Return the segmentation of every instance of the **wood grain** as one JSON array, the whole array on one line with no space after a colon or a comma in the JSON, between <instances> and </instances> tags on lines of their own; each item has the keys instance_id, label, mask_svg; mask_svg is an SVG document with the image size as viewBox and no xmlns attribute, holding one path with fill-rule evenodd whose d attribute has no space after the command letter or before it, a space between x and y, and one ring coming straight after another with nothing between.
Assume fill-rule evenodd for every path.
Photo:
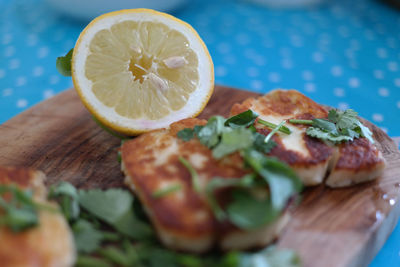
<instances>
[{"instance_id":1,"label":"wood grain","mask_svg":"<svg viewBox=\"0 0 400 267\"><path fill-rule=\"evenodd\" d=\"M278 242L278 246L292 248L299 252L305 266L335 266L366 266L379 250L395 226L400 213L399 197L400 193L400 154L395 143L380 129L368 123L374 134L388 164L383 177L373 182L344 189L331 189L321 186L307 189L304 193L302 202L294 212L292 220ZM79 100L77 94L71 89L39 104L6 122L0 126L0 165L26 166L40 169L48 175L47 185L62 180L69 181L80 188L103 188L123 186L123 178L117 158L117 153L120 141L97 126ZM217 86L209 104L200 117L206 118L214 114L227 115L232 104L243 100L248 97L258 95L252 92Z\"/></svg>"}]
</instances>

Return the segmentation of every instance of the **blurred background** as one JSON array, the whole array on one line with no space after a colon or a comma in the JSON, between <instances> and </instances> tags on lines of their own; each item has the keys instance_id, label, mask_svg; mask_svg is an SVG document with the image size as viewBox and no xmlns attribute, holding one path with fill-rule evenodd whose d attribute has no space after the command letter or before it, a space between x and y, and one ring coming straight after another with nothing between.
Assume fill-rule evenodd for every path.
<instances>
[{"instance_id":1,"label":"blurred background","mask_svg":"<svg viewBox=\"0 0 400 267\"><path fill-rule=\"evenodd\" d=\"M352 108L359 112L361 116L373 122L393 137L400 136L400 22L399 1L358 0L169 0L112 0L0 0L0 124L29 107L73 86L70 78L59 75L55 67L56 57L66 54L74 45L78 35L91 19L104 12L125 8L146 7L168 12L191 24L198 32L208 47L214 61L216 83L263 93L275 88L296 88L318 102L343 109ZM398 226L370 266L400 266L400 227Z\"/></svg>"}]
</instances>

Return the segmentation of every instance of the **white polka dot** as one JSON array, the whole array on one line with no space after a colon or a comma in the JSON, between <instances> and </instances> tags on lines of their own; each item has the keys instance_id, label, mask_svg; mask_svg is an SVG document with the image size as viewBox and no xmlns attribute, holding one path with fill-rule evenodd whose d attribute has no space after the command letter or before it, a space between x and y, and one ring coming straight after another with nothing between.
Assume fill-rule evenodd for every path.
<instances>
[{"instance_id":1,"label":"white polka dot","mask_svg":"<svg viewBox=\"0 0 400 267\"><path fill-rule=\"evenodd\" d=\"M261 91L263 87L263 82L259 80L252 80L250 84L251 88L257 91Z\"/></svg>"},{"instance_id":2,"label":"white polka dot","mask_svg":"<svg viewBox=\"0 0 400 267\"><path fill-rule=\"evenodd\" d=\"M20 67L20 60L18 59L11 59L9 62L9 69L11 70L16 69Z\"/></svg>"},{"instance_id":3,"label":"white polka dot","mask_svg":"<svg viewBox=\"0 0 400 267\"><path fill-rule=\"evenodd\" d=\"M281 64L282 68L287 69L292 69L294 64L293 65L293 61L291 59L285 58L283 60L282 58Z\"/></svg>"},{"instance_id":4,"label":"white polka dot","mask_svg":"<svg viewBox=\"0 0 400 267\"><path fill-rule=\"evenodd\" d=\"M331 69L331 74L336 77L342 76L343 72L343 70L341 66L333 66Z\"/></svg>"},{"instance_id":5,"label":"white polka dot","mask_svg":"<svg viewBox=\"0 0 400 267\"><path fill-rule=\"evenodd\" d=\"M400 87L400 78L396 78L394 81L394 83L396 87Z\"/></svg>"},{"instance_id":6,"label":"white polka dot","mask_svg":"<svg viewBox=\"0 0 400 267\"><path fill-rule=\"evenodd\" d=\"M227 69L223 66L218 66L215 68L215 72L216 76L221 77L226 76L227 72Z\"/></svg>"},{"instance_id":7,"label":"white polka dot","mask_svg":"<svg viewBox=\"0 0 400 267\"><path fill-rule=\"evenodd\" d=\"M374 69L373 74L376 79L384 79L384 74L382 70L375 70Z\"/></svg>"},{"instance_id":8,"label":"white polka dot","mask_svg":"<svg viewBox=\"0 0 400 267\"><path fill-rule=\"evenodd\" d=\"M348 83L349 85L349 87L354 88L358 88L360 85L360 80L357 78L354 77L350 78Z\"/></svg>"},{"instance_id":9,"label":"white polka dot","mask_svg":"<svg viewBox=\"0 0 400 267\"><path fill-rule=\"evenodd\" d=\"M249 43L250 41L250 39L248 35L243 33L239 33L241 34L237 34L235 37L236 42L240 45L245 45Z\"/></svg>"},{"instance_id":10,"label":"white polka dot","mask_svg":"<svg viewBox=\"0 0 400 267\"><path fill-rule=\"evenodd\" d=\"M338 104L338 108L341 110L345 110L349 108L349 107L348 103L344 102L339 102Z\"/></svg>"},{"instance_id":11,"label":"white polka dot","mask_svg":"<svg viewBox=\"0 0 400 267\"><path fill-rule=\"evenodd\" d=\"M13 38L14 37L10 34L4 34L2 39L2 43L3 45L7 45L7 44L11 43L11 42Z\"/></svg>"},{"instance_id":12,"label":"white polka dot","mask_svg":"<svg viewBox=\"0 0 400 267\"><path fill-rule=\"evenodd\" d=\"M342 88L334 88L334 95L338 97L344 97L345 95L345 90Z\"/></svg>"},{"instance_id":13,"label":"white polka dot","mask_svg":"<svg viewBox=\"0 0 400 267\"><path fill-rule=\"evenodd\" d=\"M317 63L320 63L324 61L324 55L320 52L314 52L312 55L312 60Z\"/></svg>"},{"instance_id":14,"label":"white polka dot","mask_svg":"<svg viewBox=\"0 0 400 267\"><path fill-rule=\"evenodd\" d=\"M13 89L11 88L7 88L2 91L2 95L5 97L12 95L13 91Z\"/></svg>"},{"instance_id":15,"label":"white polka dot","mask_svg":"<svg viewBox=\"0 0 400 267\"><path fill-rule=\"evenodd\" d=\"M397 101L396 105L398 109L399 108L400 110L400 101Z\"/></svg>"},{"instance_id":16,"label":"white polka dot","mask_svg":"<svg viewBox=\"0 0 400 267\"><path fill-rule=\"evenodd\" d=\"M310 81L314 79L314 75L312 71L309 70L305 70L302 72L302 76L303 80Z\"/></svg>"},{"instance_id":17,"label":"white polka dot","mask_svg":"<svg viewBox=\"0 0 400 267\"><path fill-rule=\"evenodd\" d=\"M17 107L20 108L25 108L28 104L27 100L25 99L18 99L17 103L16 104Z\"/></svg>"},{"instance_id":18,"label":"white polka dot","mask_svg":"<svg viewBox=\"0 0 400 267\"><path fill-rule=\"evenodd\" d=\"M376 122L382 122L384 119L383 115L379 113L375 113L372 115L372 119Z\"/></svg>"},{"instance_id":19,"label":"white polka dot","mask_svg":"<svg viewBox=\"0 0 400 267\"><path fill-rule=\"evenodd\" d=\"M396 48L397 47L397 43L395 38L389 37L387 40L387 42L388 46L392 48Z\"/></svg>"},{"instance_id":20,"label":"white polka dot","mask_svg":"<svg viewBox=\"0 0 400 267\"><path fill-rule=\"evenodd\" d=\"M268 74L268 80L271 82L276 83L280 82L281 78L279 73L275 72L272 72Z\"/></svg>"},{"instance_id":21,"label":"white polka dot","mask_svg":"<svg viewBox=\"0 0 400 267\"><path fill-rule=\"evenodd\" d=\"M5 76L5 70L4 69L0 69L0 79L4 78Z\"/></svg>"},{"instance_id":22,"label":"white polka dot","mask_svg":"<svg viewBox=\"0 0 400 267\"><path fill-rule=\"evenodd\" d=\"M391 62L388 62L387 66L388 70L394 72L398 71L398 63L394 61L389 61Z\"/></svg>"},{"instance_id":23,"label":"white polka dot","mask_svg":"<svg viewBox=\"0 0 400 267\"><path fill-rule=\"evenodd\" d=\"M34 66L33 72L33 76L37 77L42 76L44 72L44 68L41 66L36 66L35 68Z\"/></svg>"},{"instance_id":24,"label":"white polka dot","mask_svg":"<svg viewBox=\"0 0 400 267\"><path fill-rule=\"evenodd\" d=\"M345 38L350 36L350 32L348 28L345 26L343 25L339 27L338 30L339 34L343 37Z\"/></svg>"},{"instance_id":25,"label":"white polka dot","mask_svg":"<svg viewBox=\"0 0 400 267\"><path fill-rule=\"evenodd\" d=\"M382 88L384 87L378 89L378 94L383 97L385 97L389 96L389 90L386 88Z\"/></svg>"},{"instance_id":26,"label":"white polka dot","mask_svg":"<svg viewBox=\"0 0 400 267\"><path fill-rule=\"evenodd\" d=\"M254 63L259 66L265 66L267 64L267 60L265 59L266 58L260 55L256 56L258 57L253 58Z\"/></svg>"},{"instance_id":27,"label":"white polka dot","mask_svg":"<svg viewBox=\"0 0 400 267\"><path fill-rule=\"evenodd\" d=\"M244 51L244 56L249 59L252 59L256 57L257 55L256 51L252 48L246 48Z\"/></svg>"},{"instance_id":28,"label":"white polka dot","mask_svg":"<svg viewBox=\"0 0 400 267\"><path fill-rule=\"evenodd\" d=\"M43 98L46 99L50 98L54 96L54 91L52 89L48 89L44 91L43 94Z\"/></svg>"},{"instance_id":29,"label":"white polka dot","mask_svg":"<svg viewBox=\"0 0 400 267\"><path fill-rule=\"evenodd\" d=\"M296 47L300 47L304 46L304 42L302 37L297 35L294 35L290 36L290 42L292 46Z\"/></svg>"},{"instance_id":30,"label":"white polka dot","mask_svg":"<svg viewBox=\"0 0 400 267\"><path fill-rule=\"evenodd\" d=\"M286 47L282 47L281 49L280 47L280 51L279 49L281 55L284 57L290 57L292 53L291 51L292 50Z\"/></svg>"},{"instance_id":31,"label":"white polka dot","mask_svg":"<svg viewBox=\"0 0 400 267\"><path fill-rule=\"evenodd\" d=\"M29 34L27 38L27 45L30 46L35 46L37 43L38 42L38 38L36 34Z\"/></svg>"},{"instance_id":32,"label":"white polka dot","mask_svg":"<svg viewBox=\"0 0 400 267\"><path fill-rule=\"evenodd\" d=\"M387 50L384 48L378 48L377 50L377 54L379 58L387 58L388 54L387 56Z\"/></svg>"},{"instance_id":33,"label":"white polka dot","mask_svg":"<svg viewBox=\"0 0 400 267\"><path fill-rule=\"evenodd\" d=\"M236 58L234 56L230 55L226 56L224 59L224 63L231 65L231 64L235 64L236 62Z\"/></svg>"},{"instance_id":34,"label":"white polka dot","mask_svg":"<svg viewBox=\"0 0 400 267\"><path fill-rule=\"evenodd\" d=\"M231 51L231 47L228 43L222 42L224 43L220 43L217 45L217 49L220 53L225 54L230 52Z\"/></svg>"},{"instance_id":35,"label":"white polka dot","mask_svg":"<svg viewBox=\"0 0 400 267\"><path fill-rule=\"evenodd\" d=\"M43 58L47 57L47 56L49 52L49 48L47 47L43 47L39 48L39 49L37 54L38 58Z\"/></svg>"},{"instance_id":36,"label":"white polka dot","mask_svg":"<svg viewBox=\"0 0 400 267\"><path fill-rule=\"evenodd\" d=\"M257 68L253 67L248 67L250 68L247 68L246 72L249 77L254 77L259 76L259 70Z\"/></svg>"},{"instance_id":37,"label":"white polka dot","mask_svg":"<svg viewBox=\"0 0 400 267\"><path fill-rule=\"evenodd\" d=\"M310 93L314 92L316 91L316 87L314 83L306 83L304 86L305 91L306 91Z\"/></svg>"},{"instance_id":38,"label":"white polka dot","mask_svg":"<svg viewBox=\"0 0 400 267\"><path fill-rule=\"evenodd\" d=\"M53 85L58 83L60 78L59 77L58 75L52 75L51 77L50 75L49 82L52 86Z\"/></svg>"},{"instance_id":39,"label":"white polka dot","mask_svg":"<svg viewBox=\"0 0 400 267\"><path fill-rule=\"evenodd\" d=\"M10 57L14 55L15 54L15 50L16 50L14 46L9 46L5 48L4 52L4 56L6 57Z\"/></svg>"},{"instance_id":40,"label":"white polka dot","mask_svg":"<svg viewBox=\"0 0 400 267\"><path fill-rule=\"evenodd\" d=\"M19 87L25 85L27 81L26 77L24 76L20 76L16 78L15 86Z\"/></svg>"}]
</instances>

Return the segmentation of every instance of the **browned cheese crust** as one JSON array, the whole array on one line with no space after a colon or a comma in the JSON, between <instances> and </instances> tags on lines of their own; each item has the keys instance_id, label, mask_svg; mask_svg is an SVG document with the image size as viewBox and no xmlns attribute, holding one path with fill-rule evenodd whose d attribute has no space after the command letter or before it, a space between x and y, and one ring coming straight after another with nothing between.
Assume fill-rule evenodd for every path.
<instances>
[{"instance_id":1,"label":"browned cheese crust","mask_svg":"<svg viewBox=\"0 0 400 267\"><path fill-rule=\"evenodd\" d=\"M285 125L294 131L290 136L279 133L272 138L278 145L271 151L270 155L277 157L292 166L306 185L316 185L322 183L326 178L326 184L332 187L338 187L345 186L375 179L381 175L385 165L385 161L378 149L370 142L365 138L356 139L352 142L343 143L338 146L326 143L318 139L307 136L305 132L307 126L288 124ZM241 104L235 104L231 110L231 115L235 115L244 111L250 109L260 114L260 118L276 123L283 120L300 119L326 118L328 114L327 109L323 106L318 104L299 92L294 90L275 90L265 95L257 98L250 98L246 100ZM267 135L271 130L257 122L257 128L260 133Z\"/></svg>"},{"instance_id":2,"label":"browned cheese crust","mask_svg":"<svg viewBox=\"0 0 400 267\"><path fill-rule=\"evenodd\" d=\"M38 266L49 267L62 267L73 266L76 257L75 252L74 242L67 223L64 218L60 213L56 212L39 210L39 225L33 228L21 232L15 233L5 227L0 227L0 265L3 267L34 267ZM45 178L44 173L30 169L7 167L0 167L0 184L14 184L21 188L33 190L35 201L56 207L55 204L46 201L46 189L43 182Z\"/></svg>"},{"instance_id":3,"label":"browned cheese crust","mask_svg":"<svg viewBox=\"0 0 400 267\"><path fill-rule=\"evenodd\" d=\"M226 243L229 238L233 240L243 237L242 232L228 223L220 223L216 221L205 198L204 194L195 193L189 171L179 160L180 156L189 161L198 174L202 189L206 186L207 182L214 177L235 178L241 177L248 172L243 167L243 161L237 153L218 161L213 158L209 149L203 145L195 138L186 142L176 137L176 133L185 128L192 128L196 125L204 125L207 121L196 119L186 119L171 125L169 130L159 130L144 134L129 142L125 142L122 148L122 168L126 176L126 184L138 195L159 235L160 240L168 247L184 251L199 252L204 252L218 245L224 249L238 249L240 244L234 244L235 241ZM283 221L274 226L274 230L265 234L246 243L244 249L262 245L271 241L277 236L277 232L281 230ZM176 183L181 184L181 190L159 198L154 198L153 193L161 188Z\"/></svg>"}]
</instances>

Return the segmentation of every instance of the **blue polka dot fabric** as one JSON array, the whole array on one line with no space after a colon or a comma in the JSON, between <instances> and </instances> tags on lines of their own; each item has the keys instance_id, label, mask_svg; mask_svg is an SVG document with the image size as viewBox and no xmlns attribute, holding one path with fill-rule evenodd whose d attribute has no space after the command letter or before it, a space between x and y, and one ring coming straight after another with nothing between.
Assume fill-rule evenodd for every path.
<instances>
[{"instance_id":1,"label":"blue polka dot fabric","mask_svg":"<svg viewBox=\"0 0 400 267\"><path fill-rule=\"evenodd\" d=\"M366 0L350 1L346 0L326 1L322 5L300 9L275 9L253 4L249 1L209 0L194 0L172 14L190 23L199 33L209 48L215 67L216 83L265 93L275 88L293 88L299 90L318 102L343 109L351 108L380 127L391 136L400 136L400 15L400 11L376 0ZM24 110L72 86L71 79L59 75L55 67L55 58L69 52L87 22L78 22L56 13L41 0L0 0L0 124ZM400 227L398 226L370 266L397 266L400 261Z\"/></svg>"}]
</instances>

